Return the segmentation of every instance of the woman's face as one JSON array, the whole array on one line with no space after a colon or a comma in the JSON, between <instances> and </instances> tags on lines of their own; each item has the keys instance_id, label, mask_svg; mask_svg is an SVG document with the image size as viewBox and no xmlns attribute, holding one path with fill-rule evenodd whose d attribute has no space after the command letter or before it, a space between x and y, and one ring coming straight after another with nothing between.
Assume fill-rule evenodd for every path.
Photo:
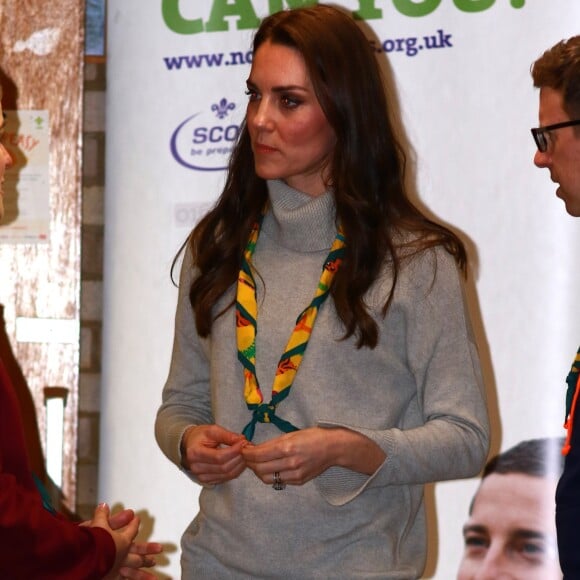
<instances>
[{"instance_id":1,"label":"woman's face","mask_svg":"<svg viewBox=\"0 0 580 580\"><path fill-rule=\"evenodd\" d=\"M255 162L255 169L258 176L264 179L282 179L290 186L312 196L321 195L326 189L325 183L336 139L334 132L327 120L317 99L302 56L297 50L267 41L258 48L255 54L249 78L247 82L249 99L246 118Z\"/></svg>"},{"instance_id":2,"label":"woman's face","mask_svg":"<svg viewBox=\"0 0 580 580\"><path fill-rule=\"evenodd\" d=\"M6 168L12 164L12 159L10 155L3 144L4 128L5 122L1 102L0 105L0 221L4 214L4 208L3 197L4 195L3 186Z\"/></svg>"}]
</instances>

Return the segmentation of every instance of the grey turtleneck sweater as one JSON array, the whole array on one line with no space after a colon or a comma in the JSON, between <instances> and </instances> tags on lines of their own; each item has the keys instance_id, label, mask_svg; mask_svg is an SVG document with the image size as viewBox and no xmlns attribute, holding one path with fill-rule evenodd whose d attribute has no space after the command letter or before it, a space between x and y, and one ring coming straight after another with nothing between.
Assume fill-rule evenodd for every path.
<instances>
[{"instance_id":1,"label":"grey turtleneck sweater","mask_svg":"<svg viewBox=\"0 0 580 580\"><path fill-rule=\"evenodd\" d=\"M382 448L388 458L371 477L335 466L303 486L288 486L282 492L262 483L249 469L227 484L203 487L200 496L200 511L182 537L183 579L263 579L298 580L321 579L409 579L421 576L426 550L423 483L475 475L484 463L488 448L488 420L477 350L466 313L461 281L453 258L440 248L423 252L404 265L387 318L380 314L392 281L387 268L365 297L381 330L377 348L356 349L354 339L340 340L344 333L330 298L321 308L309 344L289 397L281 403L276 414L300 428L343 426L366 435ZM268 183L272 208L265 217L253 260L257 270L258 298L257 377L268 401L275 369L300 312L311 301L325 259L336 234L333 196L329 193L313 198L276 181ZM251 418L244 401L242 367L237 358L234 308L216 320L209 339L199 339L187 293L194 271L188 254L182 268L171 365L156 423L156 438L165 455L180 467L180 439L187 426L214 423L239 433ZM255 444L282 434L271 424L256 424ZM220 303L230 302L235 291L233 287Z\"/></svg>"}]
</instances>

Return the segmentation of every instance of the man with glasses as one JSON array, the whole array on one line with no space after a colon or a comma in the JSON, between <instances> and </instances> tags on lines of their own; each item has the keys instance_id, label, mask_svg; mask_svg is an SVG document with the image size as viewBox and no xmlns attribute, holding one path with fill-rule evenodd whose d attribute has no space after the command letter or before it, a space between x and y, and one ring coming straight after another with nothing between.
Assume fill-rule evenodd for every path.
<instances>
[{"instance_id":1,"label":"man with glasses","mask_svg":"<svg viewBox=\"0 0 580 580\"><path fill-rule=\"evenodd\" d=\"M559 184L556 194L564 201L568 213L575 217L580 217L580 36L576 36L566 41L561 41L542 55L532 66L532 75L535 87L540 88L539 109L540 127L531 130L538 149L533 162L539 167L549 169L552 181Z\"/></svg>"},{"instance_id":2,"label":"man with glasses","mask_svg":"<svg viewBox=\"0 0 580 580\"><path fill-rule=\"evenodd\" d=\"M552 181L558 184L556 195L565 202L566 210L571 216L580 217L580 35L560 42L544 53L533 65L531 70L534 86L540 89L539 104L539 115L540 127L531 130L538 149L533 159L536 166L549 169ZM565 579L580 579L580 424L577 419L580 414L580 410L575 413L577 398L580 392L580 349L566 380L567 385L565 427L568 431L563 451L566 456L564 471L560 479L556 493L556 521L560 562Z\"/></svg>"}]
</instances>

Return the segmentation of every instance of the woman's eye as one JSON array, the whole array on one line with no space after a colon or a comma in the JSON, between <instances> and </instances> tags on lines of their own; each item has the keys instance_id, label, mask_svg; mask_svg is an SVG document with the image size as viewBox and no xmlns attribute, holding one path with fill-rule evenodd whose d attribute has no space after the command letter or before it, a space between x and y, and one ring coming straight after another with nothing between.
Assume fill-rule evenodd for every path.
<instances>
[{"instance_id":1,"label":"woman's eye","mask_svg":"<svg viewBox=\"0 0 580 580\"><path fill-rule=\"evenodd\" d=\"M302 101L299 99L290 95L282 95L281 100L282 104L287 108L295 108L300 105Z\"/></svg>"},{"instance_id":2,"label":"woman's eye","mask_svg":"<svg viewBox=\"0 0 580 580\"><path fill-rule=\"evenodd\" d=\"M252 101L256 99L257 97L257 93L255 90L251 89L247 88L249 89L246 89L245 93L248 97L249 100Z\"/></svg>"}]
</instances>

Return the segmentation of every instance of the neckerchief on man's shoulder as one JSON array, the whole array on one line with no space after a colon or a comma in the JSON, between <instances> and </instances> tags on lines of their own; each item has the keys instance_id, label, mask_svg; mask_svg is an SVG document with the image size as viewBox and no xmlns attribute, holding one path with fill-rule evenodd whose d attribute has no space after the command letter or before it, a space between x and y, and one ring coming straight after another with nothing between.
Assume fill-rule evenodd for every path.
<instances>
[{"instance_id":1,"label":"neckerchief on man's shoulder","mask_svg":"<svg viewBox=\"0 0 580 580\"><path fill-rule=\"evenodd\" d=\"M580 348L579 348L569 373L566 379L567 386L566 397L566 413L564 426L567 430L566 440L562 450L562 454L567 455L571 448L571 440L574 416L578 397L580 390Z\"/></svg>"}]
</instances>

